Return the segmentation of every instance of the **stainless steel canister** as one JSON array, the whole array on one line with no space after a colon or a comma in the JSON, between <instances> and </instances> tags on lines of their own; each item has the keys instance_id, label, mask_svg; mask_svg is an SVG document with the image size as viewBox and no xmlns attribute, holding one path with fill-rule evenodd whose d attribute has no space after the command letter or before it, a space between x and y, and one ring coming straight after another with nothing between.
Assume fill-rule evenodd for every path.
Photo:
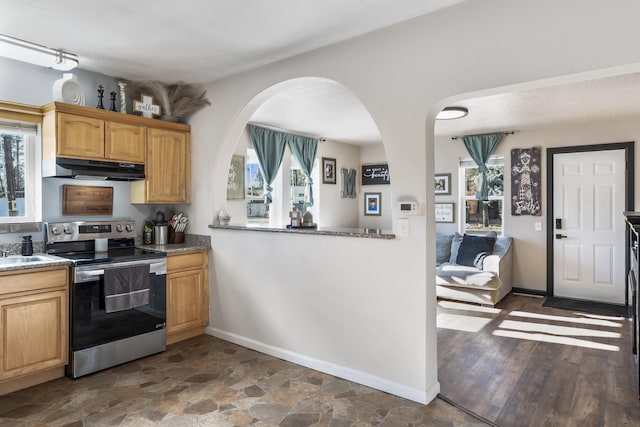
<instances>
[{"instance_id":1,"label":"stainless steel canister","mask_svg":"<svg viewBox=\"0 0 640 427\"><path fill-rule=\"evenodd\" d=\"M157 245L166 245L168 242L168 226L166 225L155 225L154 228L154 244Z\"/></svg>"}]
</instances>

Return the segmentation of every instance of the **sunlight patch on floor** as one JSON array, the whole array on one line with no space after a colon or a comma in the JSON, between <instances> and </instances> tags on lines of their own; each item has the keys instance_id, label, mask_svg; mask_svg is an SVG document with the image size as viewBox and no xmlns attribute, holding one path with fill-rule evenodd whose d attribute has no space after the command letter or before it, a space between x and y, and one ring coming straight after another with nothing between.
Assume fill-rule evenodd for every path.
<instances>
[{"instance_id":1,"label":"sunlight patch on floor","mask_svg":"<svg viewBox=\"0 0 640 427\"><path fill-rule=\"evenodd\" d=\"M590 315L584 315L588 317L572 317L549 315L519 311L513 311L508 314L517 317L523 317L535 319L539 319L553 321L565 322L589 325L617 328L622 328L623 326L622 322L623 318L617 318L609 317L605 319L603 318L595 318ZM608 319L613 319L618 320L617 322Z\"/></svg>"},{"instance_id":2,"label":"sunlight patch on floor","mask_svg":"<svg viewBox=\"0 0 640 427\"><path fill-rule=\"evenodd\" d=\"M461 303L457 302L444 300L439 300L438 305L443 308L454 309L468 311L472 311L485 313L498 314L503 311L500 309L491 307Z\"/></svg>"},{"instance_id":3,"label":"sunlight patch on floor","mask_svg":"<svg viewBox=\"0 0 640 427\"><path fill-rule=\"evenodd\" d=\"M621 338L621 334L617 332L613 332L600 330L573 327L561 326L537 323L526 322L507 320L500 323L499 328L516 330L530 332L537 332L562 336L576 336L600 338L612 338L617 339Z\"/></svg>"},{"instance_id":4,"label":"sunlight patch on floor","mask_svg":"<svg viewBox=\"0 0 640 427\"><path fill-rule=\"evenodd\" d=\"M442 313L437 316L437 327L446 329L477 333L482 329L494 319L454 314Z\"/></svg>"},{"instance_id":5,"label":"sunlight patch on floor","mask_svg":"<svg viewBox=\"0 0 640 427\"><path fill-rule=\"evenodd\" d=\"M621 349L617 346L609 345L586 340L561 336L542 334L544 333L529 333L520 331L508 330L495 330L493 333L494 336L506 337L534 341L567 345L601 350L618 352Z\"/></svg>"},{"instance_id":6,"label":"sunlight patch on floor","mask_svg":"<svg viewBox=\"0 0 640 427\"><path fill-rule=\"evenodd\" d=\"M578 312L575 312L571 314L573 314L576 316L588 318L597 319L616 321L622 322L626 320L631 320L621 316L608 316L591 314Z\"/></svg>"}]
</instances>

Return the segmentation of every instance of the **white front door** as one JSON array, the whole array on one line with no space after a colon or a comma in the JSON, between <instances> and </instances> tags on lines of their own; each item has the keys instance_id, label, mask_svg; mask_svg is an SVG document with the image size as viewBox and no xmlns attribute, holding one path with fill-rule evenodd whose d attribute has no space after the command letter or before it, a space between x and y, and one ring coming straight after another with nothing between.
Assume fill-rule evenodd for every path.
<instances>
[{"instance_id":1,"label":"white front door","mask_svg":"<svg viewBox=\"0 0 640 427\"><path fill-rule=\"evenodd\" d=\"M614 150L555 154L553 158L554 219L554 296L621 304L625 304L625 225L623 213L625 206L625 150Z\"/></svg>"}]
</instances>

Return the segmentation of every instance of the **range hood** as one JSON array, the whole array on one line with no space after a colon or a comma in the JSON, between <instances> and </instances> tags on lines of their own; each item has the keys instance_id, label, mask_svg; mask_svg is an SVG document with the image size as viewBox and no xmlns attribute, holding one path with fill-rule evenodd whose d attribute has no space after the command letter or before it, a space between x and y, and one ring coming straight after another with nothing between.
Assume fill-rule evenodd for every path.
<instances>
[{"instance_id":1,"label":"range hood","mask_svg":"<svg viewBox=\"0 0 640 427\"><path fill-rule=\"evenodd\" d=\"M144 165L124 162L112 162L58 157L43 160L42 167L42 171L43 177L50 177L101 180L99 179L109 180L126 181L141 180L145 178L144 171Z\"/></svg>"}]
</instances>

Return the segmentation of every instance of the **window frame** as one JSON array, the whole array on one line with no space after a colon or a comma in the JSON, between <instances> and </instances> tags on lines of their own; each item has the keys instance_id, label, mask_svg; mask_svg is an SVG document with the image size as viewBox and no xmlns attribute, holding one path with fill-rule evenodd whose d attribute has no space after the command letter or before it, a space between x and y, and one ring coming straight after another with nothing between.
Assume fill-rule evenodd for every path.
<instances>
[{"instance_id":1,"label":"window frame","mask_svg":"<svg viewBox=\"0 0 640 427\"><path fill-rule=\"evenodd\" d=\"M469 200L475 200L475 195L466 195L466 169L473 168L478 168L477 164L470 158L464 158L459 160L459 207L458 218L460 218L459 227L459 233L483 233L491 231L496 231L498 235L504 235L505 231L505 191L503 183L503 191L502 196L488 195L489 202L494 200L502 202L501 209L501 226L499 231L487 229L479 230L475 229L467 230L466 202ZM504 156L500 155L492 155L486 163L487 166L502 166L503 170L503 182L505 178L505 168L506 168Z\"/></svg>"},{"instance_id":2,"label":"window frame","mask_svg":"<svg viewBox=\"0 0 640 427\"><path fill-rule=\"evenodd\" d=\"M38 107L4 101L0 101L0 128L16 133L16 132L28 135L25 145L25 216L17 217L0 217L0 233L7 232L34 231L40 230L43 209L41 164L42 158L42 110ZM21 227L11 227L15 224Z\"/></svg>"}]
</instances>

